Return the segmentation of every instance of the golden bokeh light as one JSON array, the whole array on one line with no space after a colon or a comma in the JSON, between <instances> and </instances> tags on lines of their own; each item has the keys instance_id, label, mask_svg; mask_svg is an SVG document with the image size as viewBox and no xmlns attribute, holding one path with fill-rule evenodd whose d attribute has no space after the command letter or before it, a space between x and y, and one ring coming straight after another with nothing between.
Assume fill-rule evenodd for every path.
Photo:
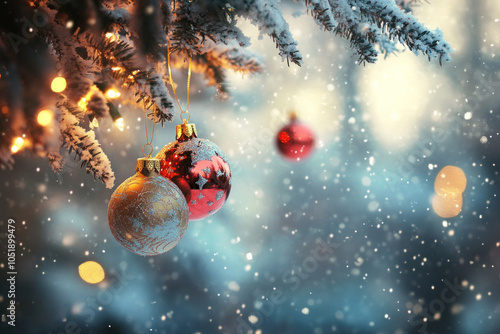
<instances>
[{"instance_id":1,"label":"golden bokeh light","mask_svg":"<svg viewBox=\"0 0 500 334\"><path fill-rule=\"evenodd\" d=\"M57 77L55 78L54 78L51 84L51 88L53 92L60 93L64 91L66 89L67 85L66 79L63 77Z\"/></svg>"},{"instance_id":2,"label":"golden bokeh light","mask_svg":"<svg viewBox=\"0 0 500 334\"><path fill-rule=\"evenodd\" d=\"M452 192L445 194L441 194L437 193L433 196L432 201L432 206L435 213L439 216L443 218L451 218L456 216L460 214L462 207L463 200L461 193L453 193Z\"/></svg>"},{"instance_id":3,"label":"golden bokeh light","mask_svg":"<svg viewBox=\"0 0 500 334\"><path fill-rule=\"evenodd\" d=\"M95 284L99 283L105 279L105 273L103 267L98 263L94 261L88 261L83 263L78 267L78 271L81 278L86 282L90 284Z\"/></svg>"},{"instance_id":4,"label":"golden bokeh light","mask_svg":"<svg viewBox=\"0 0 500 334\"><path fill-rule=\"evenodd\" d=\"M458 167L454 166L446 166L437 174L434 187L436 192L439 193L444 194L448 192L454 192L452 191L463 193L465 190L467 181L466 176L462 169Z\"/></svg>"},{"instance_id":5,"label":"golden bokeh light","mask_svg":"<svg viewBox=\"0 0 500 334\"><path fill-rule=\"evenodd\" d=\"M113 42L116 41L117 38L116 35L110 32L109 32L105 34L106 40L107 38L109 42Z\"/></svg>"},{"instance_id":6,"label":"golden bokeh light","mask_svg":"<svg viewBox=\"0 0 500 334\"><path fill-rule=\"evenodd\" d=\"M110 89L106 91L105 95L110 99L114 99L120 97L121 93L115 89Z\"/></svg>"},{"instance_id":7,"label":"golden bokeh light","mask_svg":"<svg viewBox=\"0 0 500 334\"><path fill-rule=\"evenodd\" d=\"M116 126L117 126L120 131L124 131L124 121L123 117L119 117L121 118L116 119L116 121L114 122Z\"/></svg>"},{"instance_id":8,"label":"golden bokeh light","mask_svg":"<svg viewBox=\"0 0 500 334\"><path fill-rule=\"evenodd\" d=\"M16 153L20 151L24 145L25 142L23 138L21 137L16 137L13 141L13 143L11 147L11 152L15 154Z\"/></svg>"},{"instance_id":9,"label":"golden bokeh light","mask_svg":"<svg viewBox=\"0 0 500 334\"><path fill-rule=\"evenodd\" d=\"M434 186L435 194L432 199L432 206L435 213L442 218L451 218L457 216L461 212L463 200L462 193L465 191L467 182L465 174L461 168L454 166L446 166L440 170L436 177Z\"/></svg>"},{"instance_id":10,"label":"golden bokeh light","mask_svg":"<svg viewBox=\"0 0 500 334\"><path fill-rule=\"evenodd\" d=\"M46 126L52 123L54 116L53 112L50 110L47 109L40 111L37 116L37 122L42 126Z\"/></svg>"}]
</instances>

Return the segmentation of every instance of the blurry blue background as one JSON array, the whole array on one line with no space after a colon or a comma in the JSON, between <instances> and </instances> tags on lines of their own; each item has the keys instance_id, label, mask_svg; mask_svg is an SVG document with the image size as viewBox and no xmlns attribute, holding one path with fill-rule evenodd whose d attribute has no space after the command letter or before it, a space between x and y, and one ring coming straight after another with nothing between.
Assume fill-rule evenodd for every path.
<instances>
[{"instance_id":1,"label":"blurry blue background","mask_svg":"<svg viewBox=\"0 0 500 334\"><path fill-rule=\"evenodd\" d=\"M70 156L62 175L54 175L45 160L19 153L14 170L1 172L0 196L2 239L2 288L0 300L3 315L7 306L5 278L7 218L15 218L18 229L17 333L395 333L500 333L500 238L498 190L500 77L500 6L497 1L445 0L417 6L415 16L433 28L439 26L455 50L453 62L441 66L407 50L365 67L354 64L355 57L347 42L319 30L309 16L291 17L298 7L285 10L306 62L302 68L282 63L270 39L259 40L257 29L244 21L239 23L253 38L252 50L262 55L266 70L258 76L230 75L232 99L219 102L199 78L193 78L191 119L197 126L199 136L217 143L229 156L233 174L231 195L224 208L208 219L192 222L180 244L164 255L144 258L128 252L113 239L106 220L107 204L112 192L86 174ZM102 122L96 134L113 165L118 184L132 175L144 141L143 112L124 104L125 132L118 131L111 122ZM312 128L317 138L315 154L300 164L289 163L277 154L273 139L292 109ZM437 172L446 165L459 166L468 176L462 211L456 218L442 219L434 213L430 201ZM89 259L102 264L107 278L95 286L79 278L78 266ZM174 139L175 122L156 132L154 142L157 150ZM186 73L176 72L176 80L182 88ZM8 328L2 315L2 328Z\"/></svg>"}]
</instances>

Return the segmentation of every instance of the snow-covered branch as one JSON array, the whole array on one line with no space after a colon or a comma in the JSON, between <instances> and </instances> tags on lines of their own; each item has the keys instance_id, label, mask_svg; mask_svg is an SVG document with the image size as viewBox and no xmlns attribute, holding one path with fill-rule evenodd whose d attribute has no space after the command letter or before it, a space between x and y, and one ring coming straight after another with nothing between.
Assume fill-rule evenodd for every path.
<instances>
[{"instance_id":1,"label":"snow-covered branch","mask_svg":"<svg viewBox=\"0 0 500 334\"><path fill-rule=\"evenodd\" d=\"M298 44L282 11L287 2L272 0L101 0L83 1L49 0L0 1L0 101L2 109L0 127L5 140L0 143L0 165L9 165L12 161L12 155L23 149L28 149L40 156L48 157L53 167L62 166L61 158L55 153L54 144L58 142L57 127L63 135L65 146L76 151L90 172L111 186L113 177L109 162L96 141L92 131L87 131L77 123L87 117L96 125L97 119L112 116L114 121L121 120L118 109L108 98L107 90L121 88L123 101L135 100L141 107L151 110L148 117L160 124L173 119L173 101L167 88L166 71L167 51L170 47L173 68L186 67L186 59L192 57L193 71L204 75L207 85L216 87L220 97L226 97L229 93L225 79L227 70L249 73L261 71L262 66L257 57L245 48L252 43L237 23L244 18L259 28L260 34L273 40L282 59L300 66L303 61ZM386 56L396 51L399 43L416 53L422 53L440 62L450 60L451 48L439 30L430 31L411 14L411 7L420 0L293 0L302 4L321 29L348 39L360 63L374 63L382 53ZM62 89L51 88L51 80L59 75L66 80ZM42 121L37 119L40 110L52 106Z\"/></svg>"},{"instance_id":2,"label":"snow-covered branch","mask_svg":"<svg viewBox=\"0 0 500 334\"><path fill-rule=\"evenodd\" d=\"M63 145L70 151L70 153L74 151L81 162L82 167L85 167L88 172L93 174L95 178L100 180L109 188L113 188L115 178L108 158L101 148L95 137L94 130L87 131L79 125L79 120L72 112L72 108L67 101L62 100L57 104L62 114L60 125L60 130ZM57 152L49 153L49 160L54 170L61 170L61 159ZM74 109L73 112L79 112Z\"/></svg>"}]
</instances>

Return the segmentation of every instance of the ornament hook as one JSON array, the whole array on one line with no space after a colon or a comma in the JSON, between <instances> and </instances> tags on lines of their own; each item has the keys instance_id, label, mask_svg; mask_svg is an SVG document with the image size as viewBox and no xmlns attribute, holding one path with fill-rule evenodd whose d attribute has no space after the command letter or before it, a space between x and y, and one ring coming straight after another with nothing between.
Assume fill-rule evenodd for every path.
<instances>
[{"instance_id":1,"label":"ornament hook","mask_svg":"<svg viewBox=\"0 0 500 334\"><path fill-rule=\"evenodd\" d=\"M188 123L190 119L190 115L191 116L189 112L187 111L183 111L182 113L181 111L180 117L184 124ZM183 118L183 115L187 115L187 118Z\"/></svg>"},{"instance_id":2,"label":"ornament hook","mask_svg":"<svg viewBox=\"0 0 500 334\"><path fill-rule=\"evenodd\" d=\"M188 57L188 66L187 89L187 103L186 108L187 109L183 110L178 97L172 75L171 66L170 54L171 54L169 45L171 41L167 40L167 64L170 84L176 101L178 105L181 112L180 115L181 120L185 121L182 114L188 114L188 122L190 118L189 110L190 100L190 88L191 76L192 58L190 54Z\"/></svg>"},{"instance_id":3,"label":"ornament hook","mask_svg":"<svg viewBox=\"0 0 500 334\"><path fill-rule=\"evenodd\" d=\"M142 154L143 154L145 158L150 158L152 153L153 153L154 149L154 148L151 143L147 143L143 145L142 150ZM144 152L144 149L149 146L151 150L147 156Z\"/></svg>"}]
</instances>

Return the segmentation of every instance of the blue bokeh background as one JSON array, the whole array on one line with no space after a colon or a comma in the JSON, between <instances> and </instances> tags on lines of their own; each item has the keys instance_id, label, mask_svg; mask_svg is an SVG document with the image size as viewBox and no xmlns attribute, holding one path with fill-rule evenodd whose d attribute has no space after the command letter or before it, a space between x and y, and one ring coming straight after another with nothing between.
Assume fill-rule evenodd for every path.
<instances>
[{"instance_id":1,"label":"blue bokeh background","mask_svg":"<svg viewBox=\"0 0 500 334\"><path fill-rule=\"evenodd\" d=\"M418 6L414 14L425 23L440 27L456 50L453 62L440 67L406 51L365 67L354 64L355 58L346 41L319 31L307 14L294 19L295 6L285 9L304 56L305 66L298 68L281 62L271 40L258 38L258 31L247 22L239 23L252 37L252 50L260 54L267 70L256 76L229 75L232 97L227 101L218 101L200 78L193 78L191 120L197 125L199 136L216 142L229 156L233 173L231 196L223 209L211 218L191 223L180 244L164 255L145 258L128 252L112 238L105 213L112 191L92 179L69 155L63 173L55 176L45 160L19 153L13 170L1 172L0 194L2 249L4 255L7 218L16 219L18 248L17 333L315 333L417 333L494 334L499 332L500 207L498 200L500 61L499 5L495 1L449 0ZM104 119L96 134L113 165L118 184L132 175L144 141L143 112L123 104L126 129L122 133ZM316 151L308 160L297 164L287 162L275 152L274 137L292 109L317 134ZM460 166L468 177L461 215L445 220L434 213L430 202L437 172L446 165ZM89 259L102 264L107 278L98 285L87 284L78 276L78 266ZM154 142L157 150L174 139L174 123L156 131ZM5 260L3 255L0 305L6 309ZM186 73L176 71L175 79L182 83ZM318 246L327 257L316 257ZM8 328L2 315L2 334Z\"/></svg>"}]
</instances>

